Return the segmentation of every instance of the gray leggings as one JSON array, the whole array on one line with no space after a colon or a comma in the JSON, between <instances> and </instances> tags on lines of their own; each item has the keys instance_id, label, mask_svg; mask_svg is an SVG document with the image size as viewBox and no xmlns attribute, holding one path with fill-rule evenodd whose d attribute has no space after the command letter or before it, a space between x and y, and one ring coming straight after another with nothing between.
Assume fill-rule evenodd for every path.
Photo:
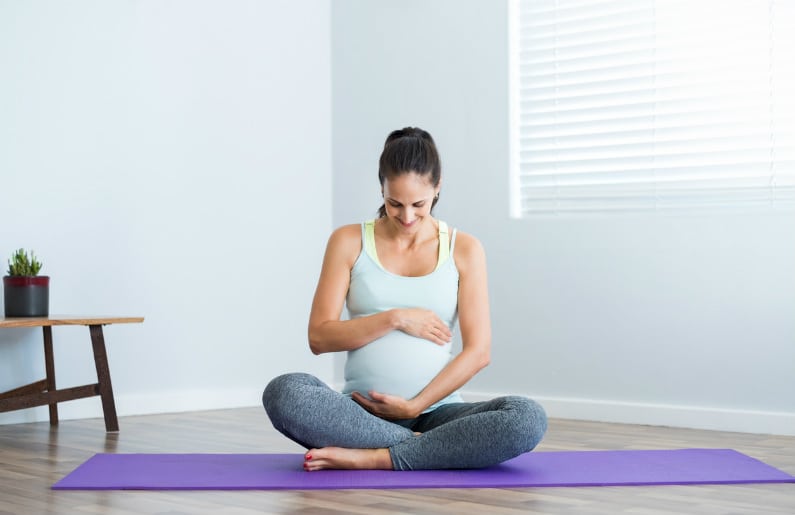
<instances>
[{"instance_id":1,"label":"gray leggings","mask_svg":"<svg viewBox=\"0 0 795 515\"><path fill-rule=\"evenodd\" d=\"M300 373L281 375L270 382L263 393L263 405L275 428L292 440L308 449L332 446L348 448L389 448L394 470L447 469L481 468L494 465L532 450L539 443L547 428L546 414L540 405L529 399L514 396L502 397L484 402L447 404L413 419L394 421L388 421L372 415L349 397L333 390L312 375ZM414 432L423 433L415 437Z\"/></svg>"}]
</instances>

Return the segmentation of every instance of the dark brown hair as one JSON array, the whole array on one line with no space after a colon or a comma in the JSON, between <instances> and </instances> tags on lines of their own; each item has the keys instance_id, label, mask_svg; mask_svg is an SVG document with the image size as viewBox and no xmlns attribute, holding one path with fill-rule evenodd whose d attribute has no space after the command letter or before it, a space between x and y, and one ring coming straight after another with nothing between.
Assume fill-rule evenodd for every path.
<instances>
[{"instance_id":1,"label":"dark brown hair","mask_svg":"<svg viewBox=\"0 0 795 515\"><path fill-rule=\"evenodd\" d=\"M386 139L382 153L379 160L379 180L382 188L386 179L408 173L415 173L421 176L427 177L434 187L439 185L441 177L441 161L434 140L427 131L414 127L408 127L391 132ZM379 217L385 217L387 212L383 204L379 209ZM431 211L438 201L438 195L432 201Z\"/></svg>"}]
</instances>

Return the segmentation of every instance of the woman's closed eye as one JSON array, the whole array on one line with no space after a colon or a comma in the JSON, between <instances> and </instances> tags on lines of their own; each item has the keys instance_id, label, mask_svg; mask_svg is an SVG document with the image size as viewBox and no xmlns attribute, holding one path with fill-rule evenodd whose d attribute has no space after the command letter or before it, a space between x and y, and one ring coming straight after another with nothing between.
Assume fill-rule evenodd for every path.
<instances>
[{"instance_id":1,"label":"woman's closed eye","mask_svg":"<svg viewBox=\"0 0 795 515\"><path fill-rule=\"evenodd\" d=\"M425 201L421 201L413 204L411 205L416 208L420 208L424 206L425 205ZM402 204L397 202L391 201L389 202L390 206L397 208L402 207Z\"/></svg>"}]
</instances>

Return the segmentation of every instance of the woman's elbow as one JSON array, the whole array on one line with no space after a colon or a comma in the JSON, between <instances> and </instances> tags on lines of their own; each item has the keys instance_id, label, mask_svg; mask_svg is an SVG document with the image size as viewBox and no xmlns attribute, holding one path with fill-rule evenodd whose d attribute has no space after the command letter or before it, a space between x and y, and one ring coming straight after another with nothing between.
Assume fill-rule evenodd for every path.
<instances>
[{"instance_id":1,"label":"woman's elbow","mask_svg":"<svg viewBox=\"0 0 795 515\"><path fill-rule=\"evenodd\" d=\"M315 355L319 355L327 352L323 345L322 341L319 337L317 330L310 327L308 331L308 339L310 351Z\"/></svg>"},{"instance_id":2,"label":"woman's elbow","mask_svg":"<svg viewBox=\"0 0 795 515\"><path fill-rule=\"evenodd\" d=\"M490 353L486 352L486 353L481 355L479 362L479 365L481 370L487 367L491 362Z\"/></svg>"},{"instance_id":3,"label":"woman's elbow","mask_svg":"<svg viewBox=\"0 0 795 515\"><path fill-rule=\"evenodd\" d=\"M491 363L490 352L488 348L476 351L474 354L474 361L478 371L482 370L486 367Z\"/></svg>"}]
</instances>

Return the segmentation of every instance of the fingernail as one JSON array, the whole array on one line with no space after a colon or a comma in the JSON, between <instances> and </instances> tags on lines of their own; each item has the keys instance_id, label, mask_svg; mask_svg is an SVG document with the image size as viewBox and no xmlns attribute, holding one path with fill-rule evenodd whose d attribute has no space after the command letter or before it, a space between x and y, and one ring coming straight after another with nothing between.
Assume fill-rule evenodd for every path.
<instances>
[{"instance_id":1,"label":"fingernail","mask_svg":"<svg viewBox=\"0 0 795 515\"><path fill-rule=\"evenodd\" d=\"M312 459L312 455L311 454L307 454L306 456L306 460L310 460Z\"/></svg>"}]
</instances>

